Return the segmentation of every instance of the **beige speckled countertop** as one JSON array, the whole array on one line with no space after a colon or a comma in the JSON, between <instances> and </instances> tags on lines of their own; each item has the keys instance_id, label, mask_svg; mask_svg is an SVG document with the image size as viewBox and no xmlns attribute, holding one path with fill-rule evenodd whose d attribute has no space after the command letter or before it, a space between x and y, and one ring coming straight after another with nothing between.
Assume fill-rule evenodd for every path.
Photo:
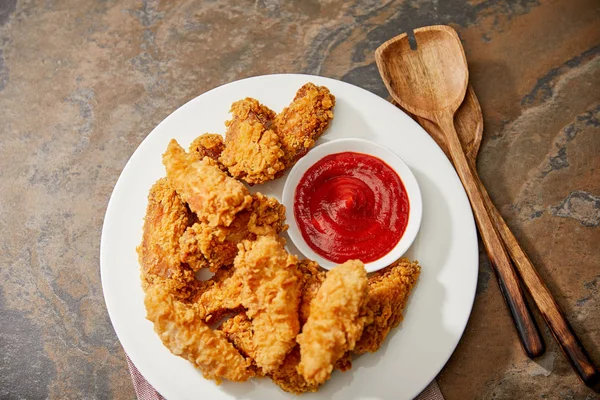
<instances>
[{"instance_id":1,"label":"beige speckled countertop","mask_svg":"<svg viewBox=\"0 0 600 400\"><path fill-rule=\"evenodd\" d=\"M596 0L344 1L339 0L282 2L271 0L241 1L44 1L0 0L0 398L131 398L135 396L123 353L110 323L103 301L99 272L100 231L109 196L123 166L144 137L165 117L189 99L221 84L253 75L293 72L317 74L347 81L387 98L374 61L374 49L384 41L410 28L447 22L460 32L470 65L472 82L482 104L486 129L477 167L492 197L539 270L596 362L600 361L600 25L600 4ZM534 362L524 356L485 255L481 252L479 285L472 315L460 345L437 379L446 399L510 399L527 398L588 399L599 398L578 380L543 324L548 353Z\"/></svg>"}]
</instances>

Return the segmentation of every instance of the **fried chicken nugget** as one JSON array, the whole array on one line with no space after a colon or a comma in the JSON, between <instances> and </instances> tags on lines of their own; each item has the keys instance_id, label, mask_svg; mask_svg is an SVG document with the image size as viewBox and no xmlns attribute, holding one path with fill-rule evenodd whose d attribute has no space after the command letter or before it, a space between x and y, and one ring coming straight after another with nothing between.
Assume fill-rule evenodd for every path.
<instances>
[{"instance_id":1,"label":"fried chicken nugget","mask_svg":"<svg viewBox=\"0 0 600 400\"><path fill-rule=\"evenodd\" d=\"M281 146L284 152L284 161L286 168L290 167L310 149L314 146L315 142L329 125L333 117L333 108L335 104L335 98L325 86L317 86L309 82L304 85L298 90L292 103L276 116L273 122L272 128L278 135L281 141Z\"/></svg>"},{"instance_id":2,"label":"fried chicken nugget","mask_svg":"<svg viewBox=\"0 0 600 400\"><path fill-rule=\"evenodd\" d=\"M235 257L238 253L237 244L245 239L255 239L258 235L277 234L288 228L285 222L285 207L274 198L268 197L260 193L252 194L252 204L245 210L236 215L231 225L227 227L218 226L214 227L204 223L197 223L187 229L180 239L180 246L181 260L189 265L195 271L204 268L208 268L213 272L223 267L232 265Z\"/></svg>"},{"instance_id":3,"label":"fried chicken nugget","mask_svg":"<svg viewBox=\"0 0 600 400\"><path fill-rule=\"evenodd\" d=\"M237 213L243 210L251 204L252 200L247 188L240 182L228 176L217 167L215 162L207 157L199 161L193 155L186 153L176 140L172 139L163 155L163 164L165 165L169 181L181 198L197 216L200 222L205 222L212 226L222 225L229 226Z\"/></svg>"},{"instance_id":4,"label":"fried chicken nugget","mask_svg":"<svg viewBox=\"0 0 600 400\"><path fill-rule=\"evenodd\" d=\"M219 159L233 177L244 180L250 185L259 184L274 179L276 175L284 169L285 165L282 160L284 154L280 142L279 136L272 130L267 127L276 114L253 98L247 98L233 103L231 107L232 119L226 122L227 129L224 149Z\"/></svg>"},{"instance_id":5,"label":"fried chicken nugget","mask_svg":"<svg viewBox=\"0 0 600 400\"><path fill-rule=\"evenodd\" d=\"M369 277L366 309L367 320L362 335L356 344L353 353L358 354L377 351L389 333L391 329L396 327L403 320L403 311L410 294L420 274L420 267L417 262L410 262L407 258L402 258L384 269L374 273Z\"/></svg>"},{"instance_id":6,"label":"fried chicken nugget","mask_svg":"<svg viewBox=\"0 0 600 400\"><path fill-rule=\"evenodd\" d=\"M154 323L154 328L165 346L174 354L186 359L195 365L207 379L214 379L218 384L223 378L235 381L245 381L254 375L250 367L251 362L242 356L220 331L214 331L202 321L190 306L175 300L171 294L160 285L155 285L148 288L145 299L147 318Z\"/></svg>"},{"instance_id":7,"label":"fried chicken nugget","mask_svg":"<svg viewBox=\"0 0 600 400\"><path fill-rule=\"evenodd\" d=\"M330 270L311 304L309 317L297 339L300 349L301 358L298 367L298 371L309 384L321 384L330 378L333 369L337 361L343 357L346 352L354 349L356 342L362 334L365 318L360 315L364 310L367 294L368 284L366 271L363 263L357 260L350 260Z\"/></svg>"}]
</instances>

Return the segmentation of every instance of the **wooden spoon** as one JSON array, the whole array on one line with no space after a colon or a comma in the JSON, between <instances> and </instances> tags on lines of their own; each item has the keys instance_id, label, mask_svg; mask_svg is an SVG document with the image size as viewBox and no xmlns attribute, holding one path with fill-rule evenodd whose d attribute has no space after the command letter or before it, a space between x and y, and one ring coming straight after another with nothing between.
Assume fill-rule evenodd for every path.
<instances>
[{"instance_id":1,"label":"wooden spoon","mask_svg":"<svg viewBox=\"0 0 600 400\"><path fill-rule=\"evenodd\" d=\"M518 280L507 253L487 211L482 194L466 157L454 126L454 115L464 99L468 83L468 69L464 52L457 33L449 26L431 26L414 30L418 48L412 51L406 34L398 36L382 44L376 51L375 56L377 65L387 89L398 104L411 113L435 122L441 128L449 153L470 200L481 237L498 280L499 286L515 324L526 354L531 358L541 355L546 349L537 325L528 307Z\"/></svg>"},{"instance_id":2,"label":"wooden spoon","mask_svg":"<svg viewBox=\"0 0 600 400\"><path fill-rule=\"evenodd\" d=\"M486 207L492 218L496 228L499 232L510 255L527 289L565 355L584 384L598 392L600 388L600 373L555 300L525 252L521 247L492 201L476 172L476 160L483 134L483 117L480 105L471 85L469 85L465 99L455 115L454 121L458 135L467 158L476 178L479 189L483 195ZM444 135L436 124L426 119L410 114L429 133L449 157Z\"/></svg>"},{"instance_id":3,"label":"wooden spoon","mask_svg":"<svg viewBox=\"0 0 600 400\"><path fill-rule=\"evenodd\" d=\"M464 152L471 166L475 165L480 146L482 140L483 128L483 116L480 120L477 116L482 114L479 102L471 85L469 83L464 101L455 114L454 119L457 134L461 143ZM447 156L450 160L451 158L445 139L445 135L435 123L427 119L415 115L404 109L396 102L392 99L392 103L403 110L425 129Z\"/></svg>"}]
</instances>

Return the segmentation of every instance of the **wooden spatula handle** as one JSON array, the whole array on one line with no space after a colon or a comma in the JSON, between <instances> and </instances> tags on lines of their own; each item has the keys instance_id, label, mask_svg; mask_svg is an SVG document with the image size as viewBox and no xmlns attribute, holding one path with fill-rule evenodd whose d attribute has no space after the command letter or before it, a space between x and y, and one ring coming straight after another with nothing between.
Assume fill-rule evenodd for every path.
<instances>
[{"instance_id":1,"label":"wooden spatula handle","mask_svg":"<svg viewBox=\"0 0 600 400\"><path fill-rule=\"evenodd\" d=\"M482 194L479 189L476 179L469 165L455 130L452 113L437 114L437 122L445 135L449 152L459 176L470 200L480 234L499 284L500 289L514 321L523 347L528 357L533 358L540 356L545 350L545 345L536 323L528 307L516 273L513 269L507 253L487 211Z\"/></svg>"},{"instance_id":2,"label":"wooden spatula handle","mask_svg":"<svg viewBox=\"0 0 600 400\"><path fill-rule=\"evenodd\" d=\"M541 313L562 350L584 384L600 393L600 373L558 305L527 255L518 242L492 201L479 177L474 173L475 178L478 188L482 195L487 209L493 220L494 224L498 230L511 257L526 287Z\"/></svg>"}]
</instances>

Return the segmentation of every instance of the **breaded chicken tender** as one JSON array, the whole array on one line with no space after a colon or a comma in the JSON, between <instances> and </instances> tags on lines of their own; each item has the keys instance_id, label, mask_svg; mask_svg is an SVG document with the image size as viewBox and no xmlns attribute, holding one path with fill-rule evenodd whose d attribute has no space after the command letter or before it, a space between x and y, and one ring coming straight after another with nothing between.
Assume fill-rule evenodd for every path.
<instances>
[{"instance_id":1,"label":"breaded chicken tender","mask_svg":"<svg viewBox=\"0 0 600 400\"><path fill-rule=\"evenodd\" d=\"M231 104L232 119L226 122L227 129L224 149L219 160L228 170L233 177L243 180L251 185L263 183L273 179L285 166L282 160L284 154L280 142L280 137L272 130L267 127L276 114L254 99L248 98Z\"/></svg>"},{"instance_id":2,"label":"breaded chicken tender","mask_svg":"<svg viewBox=\"0 0 600 400\"><path fill-rule=\"evenodd\" d=\"M251 356L259 367L266 373L271 372L281 364L286 355L295 344L295 338L299 331L298 309L300 298L301 276L297 266L298 259L286 252L283 246L282 239L274 235L258 236L255 241L245 240L238 244L238 254L234 262L232 275L215 283L211 288L203 293L196 303L200 313L207 320L214 320L228 311L243 306L252 323L252 344L255 351Z\"/></svg>"},{"instance_id":3,"label":"breaded chicken tender","mask_svg":"<svg viewBox=\"0 0 600 400\"><path fill-rule=\"evenodd\" d=\"M228 176L217 167L214 161L206 157L198 161L195 156L188 154L174 139L169 142L167 150L163 155L163 160L169 181L181 198L197 216L200 222L205 222L212 226L230 226L236 214L243 210L251 204L252 200L247 188L243 184Z\"/></svg>"},{"instance_id":4,"label":"breaded chicken tender","mask_svg":"<svg viewBox=\"0 0 600 400\"><path fill-rule=\"evenodd\" d=\"M417 262L410 262L407 258L402 258L386 268L374 273L369 277L366 310L367 319L362 335L356 344L353 353L358 354L377 351L389 333L391 329L396 327L403 320L403 311L410 294L418 279L420 272L420 267Z\"/></svg>"},{"instance_id":5,"label":"breaded chicken tender","mask_svg":"<svg viewBox=\"0 0 600 400\"><path fill-rule=\"evenodd\" d=\"M333 108L335 104L335 98L325 86L317 86L309 81L298 90L294 99L291 104L278 114L273 122L272 128L279 136L284 154L284 161L286 168L290 167L309 150L327 127L333 118Z\"/></svg>"},{"instance_id":6,"label":"breaded chicken tender","mask_svg":"<svg viewBox=\"0 0 600 400\"><path fill-rule=\"evenodd\" d=\"M222 332L213 330L201 320L190 306L175 300L171 294L159 285L155 285L148 288L145 299L147 318L154 323L154 328L165 346L174 354L185 358L197 367L207 379L213 379L219 383L223 378L235 381L244 381L253 376L250 360L245 359L226 338Z\"/></svg>"},{"instance_id":7,"label":"breaded chicken tender","mask_svg":"<svg viewBox=\"0 0 600 400\"><path fill-rule=\"evenodd\" d=\"M238 246L240 251L234 263L235 274L241 276L244 283L242 298L242 305L247 308L247 315L252 321L253 335L253 342L256 349L253 358L258 366L266 373L271 372L282 363L286 355L295 346L295 340L300 328L298 317L298 307L300 299L301 277L297 267L298 259L286 252L280 239L273 235L258 237L256 241L244 241Z\"/></svg>"},{"instance_id":8,"label":"breaded chicken tender","mask_svg":"<svg viewBox=\"0 0 600 400\"><path fill-rule=\"evenodd\" d=\"M361 336L365 320L361 315L364 311L368 287L366 270L363 263L357 260L350 260L330 270L312 302L308 319L297 338L300 349L301 360L298 366L298 371L309 384L323 384L330 376L336 362L342 358L346 352L354 349L356 342Z\"/></svg>"}]
</instances>

